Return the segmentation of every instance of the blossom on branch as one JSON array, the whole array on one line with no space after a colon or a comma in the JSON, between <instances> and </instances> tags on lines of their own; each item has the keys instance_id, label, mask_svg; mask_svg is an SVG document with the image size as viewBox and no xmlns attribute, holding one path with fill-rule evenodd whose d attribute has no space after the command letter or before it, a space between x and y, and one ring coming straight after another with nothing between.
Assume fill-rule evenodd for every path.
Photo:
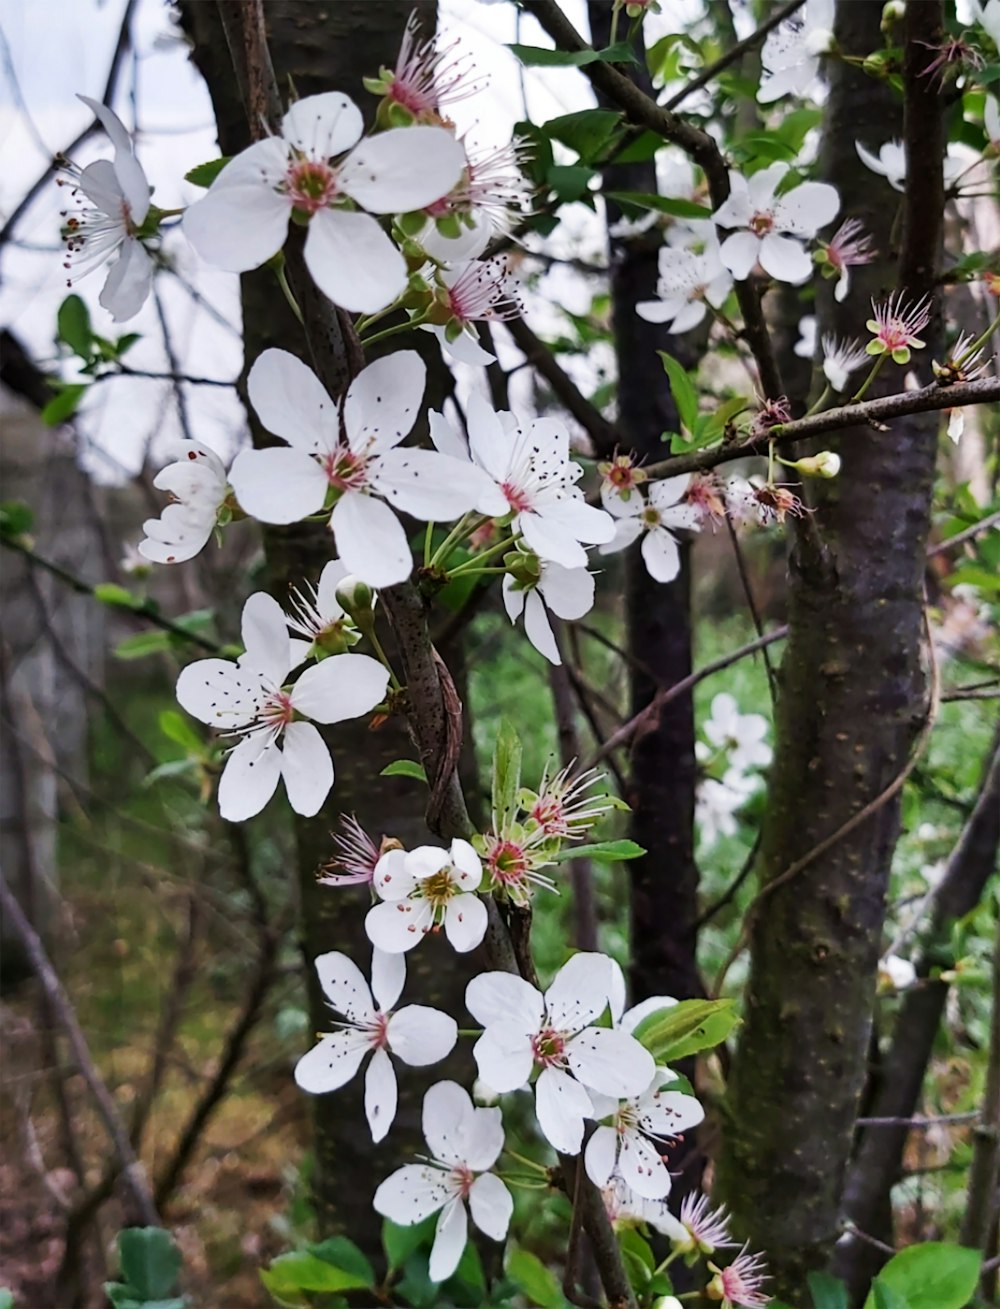
<instances>
[{"instance_id":1,"label":"blossom on branch","mask_svg":"<svg viewBox=\"0 0 1000 1309\"><path fill-rule=\"evenodd\" d=\"M900 291L883 303L872 300L873 318L866 322L867 329L875 335L866 347L866 353L873 356L890 355L895 363L903 365L909 362L911 349L923 348L926 343L917 336L929 325L931 308L929 296L915 302L905 301Z\"/></svg>"},{"instance_id":2,"label":"blossom on branch","mask_svg":"<svg viewBox=\"0 0 1000 1309\"><path fill-rule=\"evenodd\" d=\"M554 665L560 665L562 661L547 613L548 609L560 619L571 621L581 618L593 608L595 593L594 576L585 568L566 568L561 565L519 552L519 563L503 577L502 593L505 609L512 625L523 615L525 633L534 648Z\"/></svg>"},{"instance_id":3,"label":"blossom on branch","mask_svg":"<svg viewBox=\"0 0 1000 1309\"><path fill-rule=\"evenodd\" d=\"M768 767L774 754L764 739L769 729L768 721L761 713L742 714L734 697L729 692L721 692L712 699L710 718L703 725L704 734L715 749L726 753L729 766L742 772L754 767ZM699 759L707 758L709 749L700 742L696 749Z\"/></svg>"},{"instance_id":4,"label":"blossom on branch","mask_svg":"<svg viewBox=\"0 0 1000 1309\"><path fill-rule=\"evenodd\" d=\"M833 51L834 0L807 0L805 7L768 34L761 50L761 62L764 75L757 92L758 103L769 104L789 94L804 95L818 75L820 57Z\"/></svg>"},{"instance_id":5,"label":"blossom on branch","mask_svg":"<svg viewBox=\"0 0 1000 1309\"><path fill-rule=\"evenodd\" d=\"M217 455L206 446L186 441L180 444L180 458L160 470L152 482L155 488L170 493L172 500L157 519L148 519L143 524L144 538L137 547L139 555L154 562L168 564L184 562L198 554L212 536L228 494L228 481L225 467Z\"/></svg>"},{"instance_id":6,"label":"blossom on branch","mask_svg":"<svg viewBox=\"0 0 1000 1309\"><path fill-rule=\"evenodd\" d=\"M629 503L628 516L616 519L614 540L600 546L599 552L606 555L623 550L642 536L641 553L650 575L657 581L665 583L673 580L680 572L680 554L675 532L682 530L700 532L702 516L698 508L687 503L683 498L690 482L689 474L649 483L648 498L644 503L640 497Z\"/></svg>"},{"instance_id":7,"label":"blossom on branch","mask_svg":"<svg viewBox=\"0 0 1000 1309\"><path fill-rule=\"evenodd\" d=\"M390 1054L416 1068L439 1062L451 1052L457 1039L457 1024L449 1015L423 1005L410 1005L395 1009L405 981L405 961L402 955L389 955L375 949L372 960L371 988L355 963L344 953L332 952L316 957L315 965L320 985L332 1009L343 1017L336 1031L319 1035L318 1043L296 1063L295 1080L301 1089L312 1094L322 1094L342 1087L355 1076L367 1054L372 1054L365 1076L365 1110L374 1143L384 1139L395 1117L397 1104L397 1081Z\"/></svg>"},{"instance_id":8,"label":"blossom on branch","mask_svg":"<svg viewBox=\"0 0 1000 1309\"><path fill-rule=\"evenodd\" d=\"M482 880L482 864L474 848L465 840L456 837L448 850L433 846L422 846L410 851L395 848L381 855L374 872L374 887L382 902L368 912L365 922L366 933L375 946L389 953L400 953L413 949L429 932L443 929L450 943L458 953L468 952L480 944L488 927L486 905L475 893Z\"/></svg>"},{"instance_id":9,"label":"blossom on branch","mask_svg":"<svg viewBox=\"0 0 1000 1309\"><path fill-rule=\"evenodd\" d=\"M822 367L825 378L835 392L841 393L845 391L851 375L867 364L869 359L868 351L855 339L841 339L832 334L822 335L823 361Z\"/></svg>"},{"instance_id":10,"label":"blossom on branch","mask_svg":"<svg viewBox=\"0 0 1000 1309\"><path fill-rule=\"evenodd\" d=\"M611 1124L598 1126L587 1143L584 1158L587 1174L597 1187L605 1187L617 1172L634 1193L646 1199L664 1199L670 1191L671 1177L658 1148L649 1138L674 1138L704 1120L704 1109L695 1097L667 1089L677 1081L670 1069L659 1068L648 1088L639 1096L618 1100L591 1092L595 1119L610 1118Z\"/></svg>"},{"instance_id":11,"label":"blossom on branch","mask_svg":"<svg viewBox=\"0 0 1000 1309\"><path fill-rule=\"evenodd\" d=\"M717 241L712 240L701 253L682 247L662 246L658 256L657 300L639 301L635 310L644 321L667 324L672 333L679 334L690 330L702 322L706 313L706 302L717 309L722 307L732 286L732 275L722 262Z\"/></svg>"},{"instance_id":12,"label":"blossom on branch","mask_svg":"<svg viewBox=\"0 0 1000 1309\"><path fill-rule=\"evenodd\" d=\"M843 302L850 290L850 268L871 263L877 254L872 244L872 239L864 230L863 224L858 219L845 219L829 242L820 243L813 256L814 260L819 266L824 277L837 279L834 295L837 302Z\"/></svg>"},{"instance_id":13,"label":"blossom on branch","mask_svg":"<svg viewBox=\"0 0 1000 1309\"><path fill-rule=\"evenodd\" d=\"M721 1309L765 1309L771 1298L761 1290L767 1278L763 1256L759 1254L750 1254L746 1244L733 1263L723 1270L710 1262L709 1268L716 1274L703 1293L710 1299L721 1302Z\"/></svg>"},{"instance_id":14,"label":"blossom on branch","mask_svg":"<svg viewBox=\"0 0 1000 1309\"><path fill-rule=\"evenodd\" d=\"M720 258L737 280L747 279L757 262L771 276L780 281L801 284L809 279L814 265L800 241L811 238L837 215L840 203L836 189L825 182L803 182L779 195L778 190L789 170L789 164L778 161L747 178L736 172L730 172L730 196L712 215L719 226L734 229L720 246Z\"/></svg>"}]
</instances>

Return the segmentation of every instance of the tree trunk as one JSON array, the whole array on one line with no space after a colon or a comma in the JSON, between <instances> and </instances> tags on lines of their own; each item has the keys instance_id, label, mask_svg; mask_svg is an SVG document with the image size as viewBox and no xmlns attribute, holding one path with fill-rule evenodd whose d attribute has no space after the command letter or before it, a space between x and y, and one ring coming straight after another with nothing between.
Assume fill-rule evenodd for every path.
<instances>
[{"instance_id":1,"label":"tree trunk","mask_svg":"<svg viewBox=\"0 0 1000 1309\"><path fill-rule=\"evenodd\" d=\"M929 524L938 422L936 416L896 421L889 432L848 431L841 434L842 474L816 492L815 511L792 529L789 562L789 636L780 676L775 758L757 873L764 889L876 799L900 772L927 713L927 689L921 665L923 560ZM753 921L745 1021L728 1093L729 1121L719 1179L740 1235L767 1250L776 1294L794 1305L807 1304L806 1273L827 1263L839 1230L843 1181L865 1070L890 862L899 827L896 795L767 895ZM820 327L852 332L865 317L869 295L883 296L892 288L894 196L856 158L856 136L872 149L900 133L897 100L885 84L840 61L831 61L822 174L840 190L842 215L862 217L882 256L879 262L854 272L851 296L835 307L827 283L820 288ZM847 54L864 55L881 46L879 3L837 5L836 37ZM911 295L933 285L915 286L911 259L904 259L904 281ZM888 390L899 387L901 371L890 367Z\"/></svg>"},{"instance_id":2,"label":"tree trunk","mask_svg":"<svg viewBox=\"0 0 1000 1309\"><path fill-rule=\"evenodd\" d=\"M390 833L409 846L433 840L424 823L425 790L411 779L381 777L384 766L416 753L402 720L395 717L371 732L364 721L341 723L333 733L336 784L324 809L313 819L295 818L296 883L312 1029L329 1030L329 1009L317 985L312 961L327 950L342 949L367 971L370 954L362 923L370 899L365 888L335 890L317 885L316 871L332 855L330 834L340 813L353 813L375 839ZM269 43L279 88L294 85L298 98L333 89L343 90L368 112L375 106L360 79L395 61L407 16L416 7L427 29L433 30L437 8L433 0L383 0L377 5L350 0L324 6L312 0L275 0L266 4ZM397 1126L386 1142L374 1148L364 1124L361 1076L341 1091L312 1099L315 1162L312 1184L321 1235L350 1228L351 1236L371 1252L377 1248L380 1221L367 1202L378 1180L421 1145L420 1107L427 1084L455 1072L446 1061L425 1072L409 1069L401 1081ZM194 58L209 87L215 109L222 153L230 156L246 146L251 138L217 6L188 0L183 12L195 44ZM281 347L301 357L308 353L304 336L270 271L263 269L242 276L246 370L266 347ZM315 581L333 552L333 540L325 525L304 523L288 528L264 528L269 587L280 601L305 580ZM443 943L433 938L408 957L407 998L457 1012L467 977ZM430 403L439 403L445 376L436 347L429 369ZM247 407L254 445L275 444Z\"/></svg>"}]
</instances>

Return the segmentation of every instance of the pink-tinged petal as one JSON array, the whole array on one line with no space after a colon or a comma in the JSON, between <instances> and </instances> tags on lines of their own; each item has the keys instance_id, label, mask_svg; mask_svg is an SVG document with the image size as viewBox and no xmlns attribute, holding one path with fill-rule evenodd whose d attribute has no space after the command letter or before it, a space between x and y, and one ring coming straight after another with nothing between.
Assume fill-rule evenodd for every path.
<instances>
[{"instance_id":1,"label":"pink-tinged petal","mask_svg":"<svg viewBox=\"0 0 1000 1309\"><path fill-rule=\"evenodd\" d=\"M426 1165L413 1164L398 1169L381 1183L375 1193L372 1203L377 1213L404 1227L415 1225L442 1207L449 1198L448 1174L442 1170Z\"/></svg>"},{"instance_id":2,"label":"pink-tinged petal","mask_svg":"<svg viewBox=\"0 0 1000 1309\"><path fill-rule=\"evenodd\" d=\"M287 351L271 348L263 352L255 361L246 381L248 397L262 425L270 432L286 441L297 450L320 455L333 451L338 443L339 418L336 406L312 369L301 360Z\"/></svg>"},{"instance_id":3,"label":"pink-tinged petal","mask_svg":"<svg viewBox=\"0 0 1000 1309\"><path fill-rule=\"evenodd\" d=\"M399 251L374 218L367 213L323 209L310 220L306 238L304 257L309 272L319 289L335 304L351 312L372 313L388 307L405 289L407 278L406 263Z\"/></svg>"},{"instance_id":4,"label":"pink-tinged petal","mask_svg":"<svg viewBox=\"0 0 1000 1309\"><path fill-rule=\"evenodd\" d=\"M418 415L426 383L426 366L416 351L403 349L376 360L363 369L350 384L345 397L343 418L350 449L359 454L381 454L402 442L412 429Z\"/></svg>"},{"instance_id":5,"label":"pink-tinged petal","mask_svg":"<svg viewBox=\"0 0 1000 1309\"><path fill-rule=\"evenodd\" d=\"M376 864L373 877L374 886L379 897L384 901L394 902L402 899L409 895L416 885L418 880L408 867L408 853L401 849L391 849L381 856Z\"/></svg>"},{"instance_id":6,"label":"pink-tinged petal","mask_svg":"<svg viewBox=\"0 0 1000 1309\"><path fill-rule=\"evenodd\" d=\"M367 655L346 653L328 657L301 674L291 693L292 704L299 713L322 724L332 724L365 715L382 701L388 686L389 673L380 662Z\"/></svg>"},{"instance_id":7,"label":"pink-tinged petal","mask_svg":"<svg viewBox=\"0 0 1000 1309\"><path fill-rule=\"evenodd\" d=\"M460 894L448 902L445 913L445 933L452 947L459 953L465 953L474 949L481 943L487 930L488 918L486 906L476 894Z\"/></svg>"},{"instance_id":8,"label":"pink-tinged petal","mask_svg":"<svg viewBox=\"0 0 1000 1309\"><path fill-rule=\"evenodd\" d=\"M443 1207L438 1219L428 1267L428 1277L433 1282L443 1282L452 1276L459 1264L467 1239L467 1215L464 1202L460 1197L456 1197Z\"/></svg>"},{"instance_id":9,"label":"pink-tinged petal","mask_svg":"<svg viewBox=\"0 0 1000 1309\"><path fill-rule=\"evenodd\" d=\"M666 528L658 527L648 532L642 542L641 551L645 563L651 577L658 582L665 583L672 581L680 571L680 557L678 543Z\"/></svg>"},{"instance_id":10,"label":"pink-tinged petal","mask_svg":"<svg viewBox=\"0 0 1000 1309\"><path fill-rule=\"evenodd\" d=\"M735 279L744 280L749 276L757 262L761 243L760 238L748 231L737 231L728 236L720 247L720 257Z\"/></svg>"},{"instance_id":11,"label":"pink-tinged petal","mask_svg":"<svg viewBox=\"0 0 1000 1309\"><path fill-rule=\"evenodd\" d=\"M275 745L264 746L261 737L255 734L241 742L230 754L221 775L218 791L218 800L221 816L229 822L240 822L256 815L264 808L275 792L281 773L281 752Z\"/></svg>"},{"instance_id":12,"label":"pink-tinged petal","mask_svg":"<svg viewBox=\"0 0 1000 1309\"><path fill-rule=\"evenodd\" d=\"M506 512L507 504L488 474L468 461L461 461L433 450L406 447L386 452L373 461L370 476L371 483L378 492L399 509L423 521L446 522L454 520L477 507L485 499L497 512Z\"/></svg>"},{"instance_id":13,"label":"pink-tinged petal","mask_svg":"<svg viewBox=\"0 0 1000 1309\"><path fill-rule=\"evenodd\" d=\"M778 280L797 285L804 283L812 276L814 266L810 257L800 242L792 237L781 236L773 232L767 234L760 243L759 260L765 271Z\"/></svg>"},{"instance_id":14,"label":"pink-tinged petal","mask_svg":"<svg viewBox=\"0 0 1000 1309\"><path fill-rule=\"evenodd\" d=\"M117 257L109 269L105 283L99 297L99 303L110 312L115 322L122 322L137 314L150 294L153 278L153 262L142 243L128 236L122 243Z\"/></svg>"},{"instance_id":15,"label":"pink-tinged petal","mask_svg":"<svg viewBox=\"0 0 1000 1309\"><path fill-rule=\"evenodd\" d=\"M501 1179L492 1173L486 1173L477 1178L470 1188L468 1201L473 1221L478 1229L494 1241L502 1241L506 1237L513 1211L513 1200L508 1189Z\"/></svg>"},{"instance_id":16,"label":"pink-tinged petal","mask_svg":"<svg viewBox=\"0 0 1000 1309\"><path fill-rule=\"evenodd\" d=\"M461 1137L461 1157L469 1168L476 1172L482 1172L494 1165L503 1148L504 1136L502 1112L499 1107L477 1108L463 1118Z\"/></svg>"},{"instance_id":17,"label":"pink-tinged petal","mask_svg":"<svg viewBox=\"0 0 1000 1309\"><path fill-rule=\"evenodd\" d=\"M425 1094L422 1110L422 1130L431 1154L437 1159L447 1164L455 1165L468 1163L463 1146L466 1127L474 1112L474 1107L467 1091L453 1080L443 1080L432 1085Z\"/></svg>"},{"instance_id":18,"label":"pink-tinged petal","mask_svg":"<svg viewBox=\"0 0 1000 1309\"><path fill-rule=\"evenodd\" d=\"M536 589L531 589L527 594L524 611L525 633L532 646L551 663L556 666L561 665L561 656L541 597Z\"/></svg>"},{"instance_id":19,"label":"pink-tinged petal","mask_svg":"<svg viewBox=\"0 0 1000 1309\"><path fill-rule=\"evenodd\" d=\"M404 213L424 208L447 194L459 180L467 163L464 147L446 129L428 126L416 126L386 131L365 139L352 152L339 171L340 185L355 201L372 213L387 214Z\"/></svg>"},{"instance_id":20,"label":"pink-tinged petal","mask_svg":"<svg viewBox=\"0 0 1000 1309\"><path fill-rule=\"evenodd\" d=\"M584 1154L584 1164L587 1175L596 1186L602 1188L607 1185L615 1171L618 1152L618 1133L613 1127L599 1125L593 1133L587 1143Z\"/></svg>"},{"instance_id":21,"label":"pink-tinged petal","mask_svg":"<svg viewBox=\"0 0 1000 1309\"><path fill-rule=\"evenodd\" d=\"M384 1049L376 1049L366 1071L365 1086L365 1112L370 1128L373 1142L377 1143L384 1139L395 1118L397 1105L397 1081L390 1057Z\"/></svg>"},{"instance_id":22,"label":"pink-tinged petal","mask_svg":"<svg viewBox=\"0 0 1000 1309\"><path fill-rule=\"evenodd\" d=\"M355 1024L367 1024L377 1016L369 985L359 967L345 953L334 951L316 957L314 964L321 989L334 1011Z\"/></svg>"},{"instance_id":23,"label":"pink-tinged petal","mask_svg":"<svg viewBox=\"0 0 1000 1309\"><path fill-rule=\"evenodd\" d=\"M390 954L375 948L373 952L371 971L371 990L378 1007L385 1013L389 1012L397 1002L405 982L406 968L404 956L400 954Z\"/></svg>"},{"instance_id":24,"label":"pink-tinged petal","mask_svg":"<svg viewBox=\"0 0 1000 1309\"><path fill-rule=\"evenodd\" d=\"M539 1031L544 1011L543 997L536 988L522 978L510 973L494 971L479 974L470 981L466 989L465 1002L467 1008L477 1022L485 1026L500 1022L517 1025L525 1034Z\"/></svg>"},{"instance_id":25,"label":"pink-tinged petal","mask_svg":"<svg viewBox=\"0 0 1000 1309\"><path fill-rule=\"evenodd\" d=\"M182 221L184 235L204 262L231 272L244 272L260 266L284 246L291 207L288 198L276 189L285 174L288 158L287 146L276 137L253 144L229 162L215 180L206 195L187 208Z\"/></svg>"},{"instance_id":26,"label":"pink-tinged petal","mask_svg":"<svg viewBox=\"0 0 1000 1309\"><path fill-rule=\"evenodd\" d=\"M641 1096L639 1103L639 1123L650 1134L662 1137L677 1137L701 1123L705 1116L703 1107L695 1097L680 1092L658 1090ZM668 1069L663 1071L663 1080L669 1083L673 1075Z\"/></svg>"},{"instance_id":27,"label":"pink-tinged petal","mask_svg":"<svg viewBox=\"0 0 1000 1309\"><path fill-rule=\"evenodd\" d=\"M329 750L315 726L307 722L293 722L286 727L283 736L282 761L282 775L291 808L303 817L311 817L318 813L333 786L334 770Z\"/></svg>"},{"instance_id":28,"label":"pink-tinged petal","mask_svg":"<svg viewBox=\"0 0 1000 1309\"><path fill-rule=\"evenodd\" d=\"M433 922L433 910L427 901L406 900L388 901L376 905L366 914L365 929L370 941L379 949L391 953L403 953L417 946L430 929Z\"/></svg>"},{"instance_id":29,"label":"pink-tinged petal","mask_svg":"<svg viewBox=\"0 0 1000 1309\"><path fill-rule=\"evenodd\" d=\"M289 639L284 613L273 597L264 592L255 592L246 601L242 612L241 633L246 652L241 661L242 667L253 669L278 686L282 685L290 669Z\"/></svg>"},{"instance_id":30,"label":"pink-tinged petal","mask_svg":"<svg viewBox=\"0 0 1000 1309\"><path fill-rule=\"evenodd\" d=\"M500 1094L517 1090L527 1082L534 1065L534 1058L530 1037L519 1025L499 1022L491 1024L477 1041L473 1050L480 1078Z\"/></svg>"},{"instance_id":31,"label":"pink-tinged petal","mask_svg":"<svg viewBox=\"0 0 1000 1309\"><path fill-rule=\"evenodd\" d=\"M320 1037L318 1043L297 1062L294 1074L296 1082L301 1089L311 1094L321 1094L338 1089L354 1077L370 1047L363 1034L353 1030L340 1030Z\"/></svg>"},{"instance_id":32,"label":"pink-tinged petal","mask_svg":"<svg viewBox=\"0 0 1000 1309\"><path fill-rule=\"evenodd\" d=\"M631 1036L619 1029L587 1028L568 1043L566 1054L569 1066L582 1083L606 1095L625 1097L640 1095L649 1085L655 1074L655 1064L650 1053Z\"/></svg>"},{"instance_id":33,"label":"pink-tinged petal","mask_svg":"<svg viewBox=\"0 0 1000 1309\"><path fill-rule=\"evenodd\" d=\"M361 493L347 491L335 505L331 520L339 555L349 572L379 589L405 581L412 571L412 557L405 531L392 509L382 501Z\"/></svg>"},{"instance_id":34,"label":"pink-tinged petal","mask_svg":"<svg viewBox=\"0 0 1000 1309\"><path fill-rule=\"evenodd\" d=\"M364 126L361 112L349 97L339 92L328 92L305 97L292 104L282 121L281 133L284 139L312 159L325 162L348 151L361 137Z\"/></svg>"},{"instance_id":35,"label":"pink-tinged petal","mask_svg":"<svg viewBox=\"0 0 1000 1309\"><path fill-rule=\"evenodd\" d=\"M426 1006L413 1005L404 1007L393 1013L389 1021L387 1033L388 1044L393 1054L410 1066L421 1067L438 1062L450 1054L457 1040L457 1024L450 1015Z\"/></svg>"},{"instance_id":36,"label":"pink-tinged petal","mask_svg":"<svg viewBox=\"0 0 1000 1309\"><path fill-rule=\"evenodd\" d=\"M613 985L612 962L608 956L594 952L579 952L571 957L559 970L544 997L547 1021L559 1031L577 1032L599 1018L609 1006Z\"/></svg>"},{"instance_id":37,"label":"pink-tinged petal","mask_svg":"<svg viewBox=\"0 0 1000 1309\"><path fill-rule=\"evenodd\" d=\"M560 618L571 621L581 618L593 608L596 585L593 577L586 569L567 569L558 564L551 563L544 568L538 587L548 608Z\"/></svg>"},{"instance_id":38,"label":"pink-tinged petal","mask_svg":"<svg viewBox=\"0 0 1000 1309\"><path fill-rule=\"evenodd\" d=\"M775 206L775 221L780 230L806 237L812 237L835 218L840 208L840 198L836 188L825 182L805 182L780 197Z\"/></svg>"},{"instance_id":39,"label":"pink-tinged petal","mask_svg":"<svg viewBox=\"0 0 1000 1309\"><path fill-rule=\"evenodd\" d=\"M570 1155L578 1154L582 1144L584 1120L592 1114L592 1106L586 1091L581 1084L562 1071L552 1068L544 1068L536 1083L536 1116L542 1133L557 1152Z\"/></svg>"},{"instance_id":40,"label":"pink-tinged petal","mask_svg":"<svg viewBox=\"0 0 1000 1309\"><path fill-rule=\"evenodd\" d=\"M245 670L233 661L213 658L194 662L183 669L176 684L176 696L182 708L199 720L221 731L229 731L249 724L254 720L266 696L259 679L251 670Z\"/></svg>"},{"instance_id":41,"label":"pink-tinged petal","mask_svg":"<svg viewBox=\"0 0 1000 1309\"><path fill-rule=\"evenodd\" d=\"M670 1173L653 1145L637 1131L629 1130L623 1134L619 1156L619 1168L625 1181L635 1193L647 1199L662 1199L669 1193L671 1185Z\"/></svg>"},{"instance_id":42,"label":"pink-tinged petal","mask_svg":"<svg viewBox=\"0 0 1000 1309\"><path fill-rule=\"evenodd\" d=\"M262 522L284 525L297 522L319 511L323 506L328 486L328 480L320 465L310 456L299 450L280 448L270 448L262 450L246 450L237 455L230 471L230 481L240 506L247 515Z\"/></svg>"}]
</instances>

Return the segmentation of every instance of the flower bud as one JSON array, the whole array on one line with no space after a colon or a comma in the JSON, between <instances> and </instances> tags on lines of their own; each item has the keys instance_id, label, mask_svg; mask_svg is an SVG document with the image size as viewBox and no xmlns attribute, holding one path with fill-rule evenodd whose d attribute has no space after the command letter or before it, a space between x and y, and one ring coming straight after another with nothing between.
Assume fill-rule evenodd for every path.
<instances>
[{"instance_id":1,"label":"flower bud","mask_svg":"<svg viewBox=\"0 0 1000 1309\"><path fill-rule=\"evenodd\" d=\"M475 1079L472 1090L472 1098L476 1105L488 1107L496 1105L499 1101L499 1094L488 1084L481 1079Z\"/></svg>"},{"instance_id":2,"label":"flower bud","mask_svg":"<svg viewBox=\"0 0 1000 1309\"><path fill-rule=\"evenodd\" d=\"M882 9L881 28L883 33L888 32L896 22L902 19L905 13L905 5L904 0L889 0Z\"/></svg>"},{"instance_id":3,"label":"flower bud","mask_svg":"<svg viewBox=\"0 0 1000 1309\"><path fill-rule=\"evenodd\" d=\"M867 56L862 63L863 71L870 76L884 78L888 77L887 58L885 52L877 51Z\"/></svg>"},{"instance_id":4,"label":"flower bud","mask_svg":"<svg viewBox=\"0 0 1000 1309\"><path fill-rule=\"evenodd\" d=\"M790 465L806 476L821 477L831 479L837 476L841 467L841 459L839 455L831 451L824 451L814 456L803 458Z\"/></svg>"},{"instance_id":5,"label":"flower bud","mask_svg":"<svg viewBox=\"0 0 1000 1309\"><path fill-rule=\"evenodd\" d=\"M427 224L427 216L418 211L414 211L397 216L396 225L403 234L408 237L418 237L423 231Z\"/></svg>"},{"instance_id":6,"label":"flower bud","mask_svg":"<svg viewBox=\"0 0 1000 1309\"><path fill-rule=\"evenodd\" d=\"M680 1301L675 1297L671 1295L657 1297L653 1305L653 1309L683 1309Z\"/></svg>"},{"instance_id":7,"label":"flower bud","mask_svg":"<svg viewBox=\"0 0 1000 1309\"><path fill-rule=\"evenodd\" d=\"M341 607L359 624L370 615L374 604L374 592L368 583L353 575L347 575L336 588L336 598Z\"/></svg>"}]
</instances>

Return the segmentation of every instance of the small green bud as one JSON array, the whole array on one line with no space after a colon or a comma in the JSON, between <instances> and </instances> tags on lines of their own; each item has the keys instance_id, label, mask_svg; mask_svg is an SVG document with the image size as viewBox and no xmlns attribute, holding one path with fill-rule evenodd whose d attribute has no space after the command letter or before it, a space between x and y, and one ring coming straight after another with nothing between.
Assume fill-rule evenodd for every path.
<instances>
[{"instance_id":1,"label":"small green bud","mask_svg":"<svg viewBox=\"0 0 1000 1309\"><path fill-rule=\"evenodd\" d=\"M418 210L400 215L396 220L396 225L405 237L418 237L426 226L428 221L427 216Z\"/></svg>"},{"instance_id":2,"label":"small green bud","mask_svg":"<svg viewBox=\"0 0 1000 1309\"><path fill-rule=\"evenodd\" d=\"M458 215L448 214L436 219L437 230L442 237L453 239L462 235L462 223Z\"/></svg>"},{"instance_id":3,"label":"small green bud","mask_svg":"<svg viewBox=\"0 0 1000 1309\"><path fill-rule=\"evenodd\" d=\"M841 467L841 457L833 451L823 451L816 455L803 458L790 465L804 475L831 479L837 476Z\"/></svg>"},{"instance_id":4,"label":"small green bud","mask_svg":"<svg viewBox=\"0 0 1000 1309\"><path fill-rule=\"evenodd\" d=\"M360 624L371 614L374 603L374 593L370 585L354 575L347 575L336 588L336 598L341 607Z\"/></svg>"}]
</instances>

